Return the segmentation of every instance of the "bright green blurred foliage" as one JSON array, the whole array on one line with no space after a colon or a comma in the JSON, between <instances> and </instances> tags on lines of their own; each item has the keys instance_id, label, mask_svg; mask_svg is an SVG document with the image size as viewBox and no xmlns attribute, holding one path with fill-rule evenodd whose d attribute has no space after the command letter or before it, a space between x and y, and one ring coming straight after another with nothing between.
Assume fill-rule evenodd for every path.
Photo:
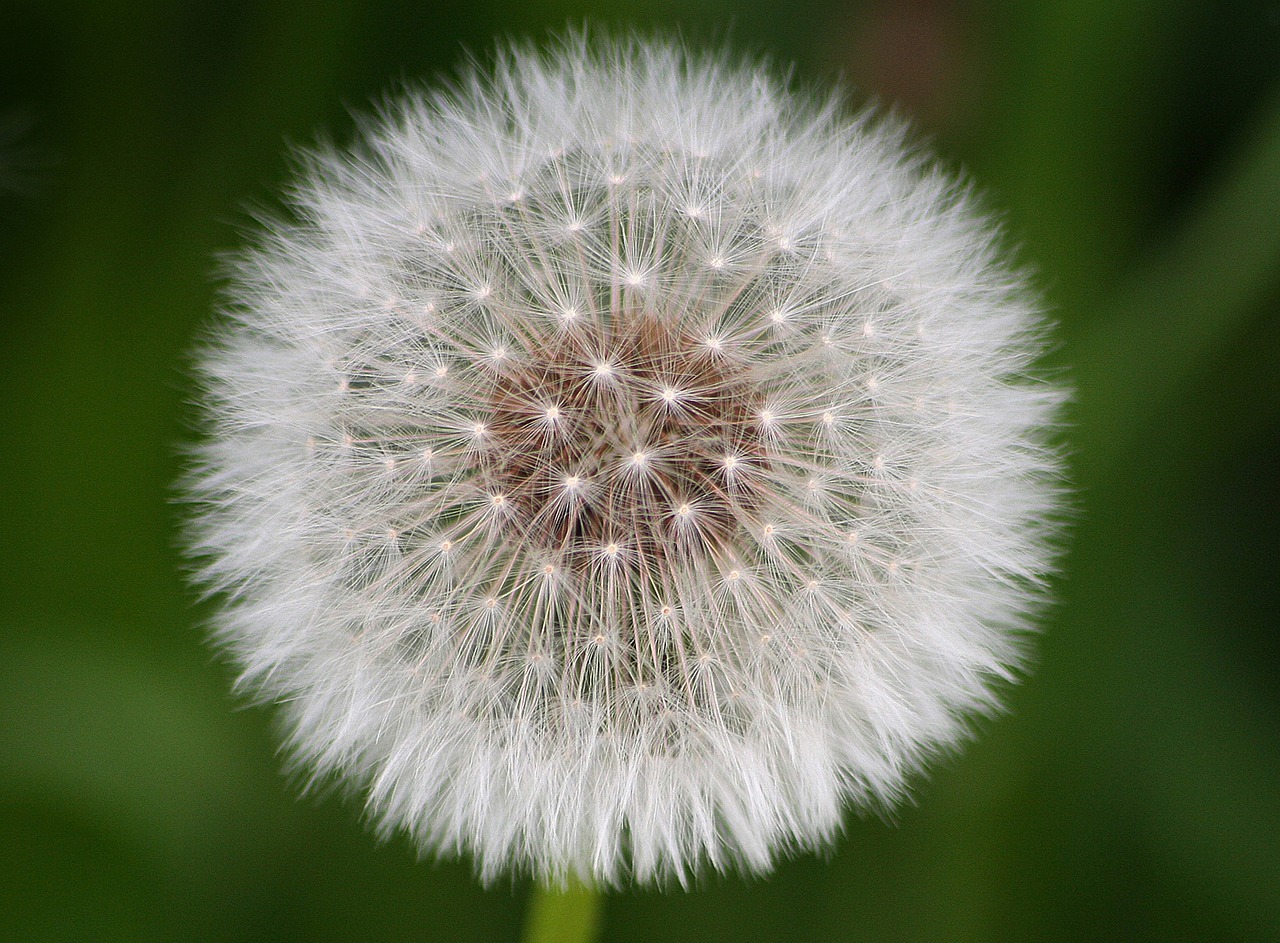
<instances>
[{"instance_id":1,"label":"bright green blurred foliage","mask_svg":"<svg viewBox=\"0 0 1280 943\"><path fill-rule=\"evenodd\" d=\"M801 1L788 5L711 0L692 12L676 2L450 4L253 0L5 1L0 6L0 894L2 940L515 940L526 886L477 887L465 862L420 863L404 840L380 844L362 828L358 801L297 794L280 772L269 710L242 708L200 631L203 609L183 583L172 488L187 427L187 350L216 302L216 253L236 246L254 205L271 204L289 168L283 144L351 133L351 115L405 79L432 80L499 34L536 34L584 19L669 28L795 62L798 82L823 84L842 74L861 91L914 117L946 161L970 170L1038 277L1062 323L1055 360L1079 388L1070 431L1079 518L1033 673L963 755L940 765L892 823L854 818L829 860L795 859L765 883L718 877L696 891L619 894L606 901L604 939L622 941L1280 940L1280 299L1280 12L1265 0L976 0Z\"/></svg>"}]
</instances>

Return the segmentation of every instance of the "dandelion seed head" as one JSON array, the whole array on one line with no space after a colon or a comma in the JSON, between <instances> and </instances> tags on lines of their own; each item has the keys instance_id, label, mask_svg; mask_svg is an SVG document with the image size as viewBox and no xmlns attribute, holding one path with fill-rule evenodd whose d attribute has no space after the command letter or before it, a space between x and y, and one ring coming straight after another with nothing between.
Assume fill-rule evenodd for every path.
<instances>
[{"instance_id":1,"label":"dandelion seed head","mask_svg":"<svg viewBox=\"0 0 1280 943\"><path fill-rule=\"evenodd\" d=\"M608 884L689 879L705 869L767 870L779 856L831 842L849 805L883 808L899 800L927 759L957 743L1020 665L1020 643L1042 598L1059 508L1059 462L1045 441L1063 394L1036 374L1043 327L1021 278L1001 261L997 235L957 184L909 151L893 122L795 96L764 69L691 53L677 43L576 37L545 53L509 46L449 93L408 93L354 146L312 159L295 188L294 215L238 259L222 333L201 355L209 430L188 485L195 507L190 533L206 585L227 595L216 633L261 698L281 703L299 765L361 787L382 830L409 832L426 851L470 853L484 879L515 871Z\"/></svg>"}]
</instances>

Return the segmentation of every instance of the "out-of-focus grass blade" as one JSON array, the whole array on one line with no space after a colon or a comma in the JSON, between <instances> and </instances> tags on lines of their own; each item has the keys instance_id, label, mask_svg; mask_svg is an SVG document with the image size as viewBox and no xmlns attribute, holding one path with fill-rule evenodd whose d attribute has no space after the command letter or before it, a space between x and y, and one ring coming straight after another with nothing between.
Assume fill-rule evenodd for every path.
<instances>
[{"instance_id":1,"label":"out-of-focus grass blade","mask_svg":"<svg viewBox=\"0 0 1280 943\"><path fill-rule=\"evenodd\" d=\"M1180 232L1110 301L1092 327L1068 344L1079 397L1072 434L1080 481L1092 481L1131 441L1136 428L1154 418L1160 408L1237 335L1280 279L1280 96L1274 95L1258 133L1233 163L1222 181L1205 194Z\"/></svg>"}]
</instances>

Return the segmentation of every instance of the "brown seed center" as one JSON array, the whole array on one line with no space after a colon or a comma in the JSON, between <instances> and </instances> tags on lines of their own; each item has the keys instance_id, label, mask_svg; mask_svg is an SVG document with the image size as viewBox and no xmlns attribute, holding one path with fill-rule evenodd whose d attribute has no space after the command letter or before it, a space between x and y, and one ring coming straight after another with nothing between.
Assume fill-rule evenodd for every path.
<instances>
[{"instance_id":1,"label":"brown seed center","mask_svg":"<svg viewBox=\"0 0 1280 943\"><path fill-rule=\"evenodd\" d=\"M728 360L717 346L648 314L616 319L609 332L567 334L529 360L511 360L495 373L486 432L490 445L479 456L486 487L519 510L520 538L579 567L612 544L652 563L691 549L722 556L746 517L760 505L759 481L769 462L760 434L761 393L742 364Z\"/></svg>"}]
</instances>

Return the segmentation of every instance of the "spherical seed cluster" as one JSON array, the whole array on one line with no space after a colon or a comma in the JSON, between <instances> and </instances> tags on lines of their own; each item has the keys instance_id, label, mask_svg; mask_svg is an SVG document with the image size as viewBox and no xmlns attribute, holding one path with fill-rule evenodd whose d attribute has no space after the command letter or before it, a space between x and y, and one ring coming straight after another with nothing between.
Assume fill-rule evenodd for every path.
<instances>
[{"instance_id":1,"label":"spherical seed cluster","mask_svg":"<svg viewBox=\"0 0 1280 943\"><path fill-rule=\"evenodd\" d=\"M410 831L427 849L471 852L486 878L511 868L604 882L690 876L703 866L766 869L780 851L828 841L847 802L890 803L929 754L956 741L1017 662L1016 642L1049 561L1057 463L1042 441L1061 395L1032 375L1039 330L1018 279L998 263L992 233L949 179L903 149L898 128L796 99L762 72L691 55L675 44L576 40L546 55L515 48L447 94L404 96L352 150L315 155L293 196L298 215L237 261L230 319L203 356L211 439L199 449L193 533L207 583L229 595L218 629L254 691L283 704L300 761L365 786L382 827Z\"/></svg>"}]
</instances>

